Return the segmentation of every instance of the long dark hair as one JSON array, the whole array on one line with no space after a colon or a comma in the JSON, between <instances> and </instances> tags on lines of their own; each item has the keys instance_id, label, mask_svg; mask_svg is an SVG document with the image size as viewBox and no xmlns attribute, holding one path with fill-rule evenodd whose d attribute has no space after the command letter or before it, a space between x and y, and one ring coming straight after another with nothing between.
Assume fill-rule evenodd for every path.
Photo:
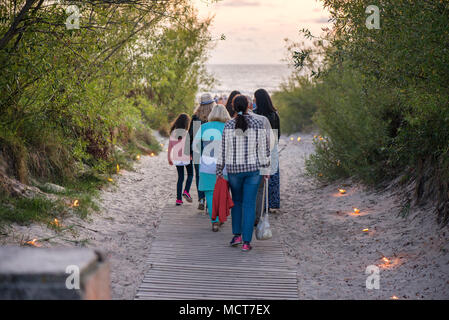
<instances>
[{"instance_id":1,"label":"long dark hair","mask_svg":"<svg viewBox=\"0 0 449 320\"><path fill-rule=\"evenodd\" d=\"M187 131L189 130L190 122L190 117L185 113L180 113L177 118L172 122L170 130L170 134L176 129L184 129Z\"/></svg>"},{"instance_id":2,"label":"long dark hair","mask_svg":"<svg viewBox=\"0 0 449 320\"><path fill-rule=\"evenodd\" d=\"M243 115L246 111L248 107L248 99L243 95L236 95L233 100L232 103L235 113L237 113L235 129L240 129L244 132L248 129L248 125L244 116Z\"/></svg>"},{"instance_id":3,"label":"long dark hair","mask_svg":"<svg viewBox=\"0 0 449 320\"><path fill-rule=\"evenodd\" d=\"M235 97L236 96L240 94L240 92L236 90L232 91L226 103L226 108L229 113L231 117L232 118L235 114L235 112L232 105L233 100Z\"/></svg>"},{"instance_id":4,"label":"long dark hair","mask_svg":"<svg viewBox=\"0 0 449 320\"><path fill-rule=\"evenodd\" d=\"M274 107L271 99L269 94L268 93L265 89L258 89L255 93L254 95L256 99L256 102L257 108L255 112L257 114L262 115L268 118L268 117L272 117L273 113L277 111Z\"/></svg>"}]
</instances>

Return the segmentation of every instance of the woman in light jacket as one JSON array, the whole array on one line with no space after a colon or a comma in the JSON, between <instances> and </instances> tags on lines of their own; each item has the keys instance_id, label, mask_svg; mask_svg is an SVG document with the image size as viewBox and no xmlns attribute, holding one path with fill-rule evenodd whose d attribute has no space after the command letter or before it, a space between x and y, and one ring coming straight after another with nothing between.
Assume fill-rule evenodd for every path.
<instances>
[{"instance_id":1,"label":"woman in light jacket","mask_svg":"<svg viewBox=\"0 0 449 320\"><path fill-rule=\"evenodd\" d=\"M216 165L218 157L218 153L221 152L222 134L225 124L231 118L225 106L219 104L214 106L208 117L208 122L203 124L202 124L195 137L193 142L201 152L199 171L199 190L204 192L206 199L207 206L212 225L212 231L217 232L219 229L219 224L218 217L214 220L212 220L212 214L213 210L212 206L213 200L213 196L216 180Z\"/></svg>"}]
</instances>

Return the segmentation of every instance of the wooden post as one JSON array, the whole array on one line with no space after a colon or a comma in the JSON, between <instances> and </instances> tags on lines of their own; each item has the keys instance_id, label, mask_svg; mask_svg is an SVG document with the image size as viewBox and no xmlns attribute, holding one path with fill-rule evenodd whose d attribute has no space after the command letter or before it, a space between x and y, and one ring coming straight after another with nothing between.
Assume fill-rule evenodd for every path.
<instances>
[{"instance_id":1,"label":"wooden post","mask_svg":"<svg viewBox=\"0 0 449 320\"><path fill-rule=\"evenodd\" d=\"M110 288L109 265L101 252L86 248L35 248L6 246L0 248L0 299L33 299L93 300L100 299L110 299Z\"/></svg>"}]
</instances>

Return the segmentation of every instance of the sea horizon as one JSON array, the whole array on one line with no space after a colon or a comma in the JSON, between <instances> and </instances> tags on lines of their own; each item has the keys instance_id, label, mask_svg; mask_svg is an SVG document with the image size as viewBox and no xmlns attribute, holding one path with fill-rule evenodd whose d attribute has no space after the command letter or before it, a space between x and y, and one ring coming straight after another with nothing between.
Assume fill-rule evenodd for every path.
<instances>
[{"instance_id":1,"label":"sea horizon","mask_svg":"<svg viewBox=\"0 0 449 320\"><path fill-rule=\"evenodd\" d=\"M205 66L208 72L215 78L217 82L213 87L209 89L213 94L220 95L229 95L233 90L237 90L246 95L252 95L257 89L262 88L266 89L269 93L273 93L279 90L282 83L286 82L288 78L291 74L292 70L288 64L265 64L256 63L252 64L206 64Z\"/></svg>"}]
</instances>

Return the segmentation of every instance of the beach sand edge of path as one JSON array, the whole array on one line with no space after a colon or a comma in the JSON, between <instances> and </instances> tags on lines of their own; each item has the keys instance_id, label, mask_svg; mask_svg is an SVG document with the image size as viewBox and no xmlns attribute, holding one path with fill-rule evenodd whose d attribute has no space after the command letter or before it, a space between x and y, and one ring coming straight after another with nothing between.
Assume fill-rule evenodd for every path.
<instances>
[{"instance_id":1,"label":"beach sand edge of path","mask_svg":"<svg viewBox=\"0 0 449 320\"><path fill-rule=\"evenodd\" d=\"M393 190L378 192L366 188L349 180L322 186L305 173L305 159L314 151L312 134L296 134L288 137L282 135L280 143L281 189L281 210L270 215L270 221L280 237L289 264L296 269L298 275L299 295L301 299L390 299L394 296L400 299L449 299L449 233L447 227L442 228L437 225L435 215L427 208L412 208L407 218L400 217L401 197ZM6 236L0 236L0 245L11 244L18 245L25 239L56 237L41 244L45 247L64 246L82 246L101 249L109 259L111 267L111 287L113 299L133 299L148 266L146 262L161 219L163 208L175 202L176 170L167 164L166 151L154 157L144 156L135 165L135 171L123 171L114 177L115 183L103 189L99 200L101 210L84 220L74 216L61 222L65 225L74 225L72 231L59 234L45 225L33 224L27 226L11 225ZM370 265L379 268L379 289L367 289L366 281L369 276L365 271ZM188 206L196 206L196 189L194 181L191 192L194 202ZM157 136L158 140L166 146L167 139ZM339 194L338 188L346 188L346 195ZM360 208L360 214L354 214L354 207Z\"/></svg>"}]
</instances>

